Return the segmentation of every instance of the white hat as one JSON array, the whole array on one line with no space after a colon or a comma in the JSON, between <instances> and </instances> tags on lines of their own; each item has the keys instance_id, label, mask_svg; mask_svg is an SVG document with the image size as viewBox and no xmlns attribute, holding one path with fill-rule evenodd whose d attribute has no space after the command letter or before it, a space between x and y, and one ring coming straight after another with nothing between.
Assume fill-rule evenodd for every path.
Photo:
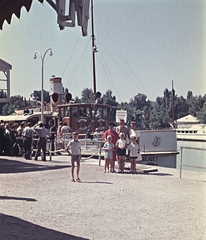
<instances>
[{"instance_id":1,"label":"white hat","mask_svg":"<svg viewBox=\"0 0 206 240\"><path fill-rule=\"evenodd\" d=\"M38 124L41 124L42 122L43 121L38 121Z\"/></svg>"}]
</instances>

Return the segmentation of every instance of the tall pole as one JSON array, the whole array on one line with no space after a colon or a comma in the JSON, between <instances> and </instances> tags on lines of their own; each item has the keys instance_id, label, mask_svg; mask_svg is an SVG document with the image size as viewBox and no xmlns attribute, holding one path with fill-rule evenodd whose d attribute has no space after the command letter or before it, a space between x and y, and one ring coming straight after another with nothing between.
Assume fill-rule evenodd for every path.
<instances>
[{"instance_id":1,"label":"tall pole","mask_svg":"<svg viewBox=\"0 0 206 240\"><path fill-rule=\"evenodd\" d=\"M174 119L174 94L173 81L172 82L172 122L173 128L175 128Z\"/></svg>"},{"instance_id":2,"label":"tall pole","mask_svg":"<svg viewBox=\"0 0 206 240\"><path fill-rule=\"evenodd\" d=\"M41 56L40 52L36 51L34 54L34 59L37 59L37 55L38 53L41 59L42 64L41 67L42 65L41 73L42 77L41 82L41 122L44 123L44 111L43 113L44 103L43 94L44 90L43 86L44 82L44 60L46 55L49 50L50 52L49 56L50 55L51 56L53 55L52 50L52 48L48 48L44 53L43 58L42 55Z\"/></svg>"},{"instance_id":3,"label":"tall pole","mask_svg":"<svg viewBox=\"0 0 206 240\"><path fill-rule=\"evenodd\" d=\"M97 49L95 43L94 27L94 23L93 8L93 0L91 0L91 15L92 31L92 55L93 71L93 83L94 99L95 102L96 98L96 75L95 60L95 54L97 51Z\"/></svg>"}]
</instances>

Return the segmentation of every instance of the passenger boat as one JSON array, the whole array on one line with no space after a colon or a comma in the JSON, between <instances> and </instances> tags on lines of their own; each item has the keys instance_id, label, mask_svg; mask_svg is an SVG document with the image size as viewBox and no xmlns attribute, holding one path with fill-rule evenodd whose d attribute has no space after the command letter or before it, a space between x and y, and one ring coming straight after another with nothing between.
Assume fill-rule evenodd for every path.
<instances>
[{"instance_id":1,"label":"passenger boat","mask_svg":"<svg viewBox=\"0 0 206 240\"><path fill-rule=\"evenodd\" d=\"M184 117L176 120L175 123L175 127L177 136L177 140L188 141L206 141L206 126L205 124L201 124L199 120L195 117L191 115L188 115Z\"/></svg>"}]
</instances>

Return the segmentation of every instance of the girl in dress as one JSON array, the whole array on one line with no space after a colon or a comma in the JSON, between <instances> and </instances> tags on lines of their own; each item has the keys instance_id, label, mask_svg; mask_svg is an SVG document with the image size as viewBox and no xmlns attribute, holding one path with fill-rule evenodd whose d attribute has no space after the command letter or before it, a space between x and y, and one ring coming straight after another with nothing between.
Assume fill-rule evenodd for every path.
<instances>
[{"instance_id":1,"label":"girl in dress","mask_svg":"<svg viewBox=\"0 0 206 240\"><path fill-rule=\"evenodd\" d=\"M109 173L109 167L111 172L112 172L112 168L111 164L112 165L113 156L114 144L110 141L112 141L112 139L111 135L108 135L107 138L107 140L104 145L102 149L105 151L104 157L105 163L104 173L106 173L107 170Z\"/></svg>"}]
</instances>

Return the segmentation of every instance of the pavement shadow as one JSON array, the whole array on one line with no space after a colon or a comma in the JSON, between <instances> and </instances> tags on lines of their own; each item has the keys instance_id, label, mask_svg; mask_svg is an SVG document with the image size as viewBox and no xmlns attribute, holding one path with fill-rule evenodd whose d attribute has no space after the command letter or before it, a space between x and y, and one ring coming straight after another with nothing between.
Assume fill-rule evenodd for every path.
<instances>
[{"instance_id":1,"label":"pavement shadow","mask_svg":"<svg viewBox=\"0 0 206 240\"><path fill-rule=\"evenodd\" d=\"M31 198L26 198L18 197L4 196L0 196L0 200L19 200L24 201L35 202L38 200Z\"/></svg>"},{"instance_id":2,"label":"pavement shadow","mask_svg":"<svg viewBox=\"0 0 206 240\"><path fill-rule=\"evenodd\" d=\"M40 226L16 217L3 214L0 214L0 223L1 235L0 239L3 240L14 240L18 239L25 240L88 240L87 238L83 238L68 234L57 231Z\"/></svg>"},{"instance_id":3,"label":"pavement shadow","mask_svg":"<svg viewBox=\"0 0 206 240\"><path fill-rule=\"evenodd\" d=\"M41 165L36 162L32 162L32 160L28 160L28 162L22 162L17 160L13 160L3 159L1 157L0 162L0 173L20 173L38 171L55 170L64 168L68 168L71 166L69 165L49 165L50 162L48 160L48 165L46 161L45 163Z\"/></svg>"},{"instance_id":4,"label":"pavement shadow","mask_svg":"<svg viewBox=\"0 0 206 240\"><path fill-rule=\"evenodd\" d=\"M175 176L173 174L165 173L149 173L148 175L161 176Z\"/></svg>"},{"instance_id":5,"label":"pavement shadow","mask_svg":"<svg viewBox=\"0 0 206 240\"><path fill-rule=\"evenodd\" d=\"M81 183L87 183L100 184L114 184L111 182L107 182L93 181L81 181Z\"/></svg>"}]
</instances>

